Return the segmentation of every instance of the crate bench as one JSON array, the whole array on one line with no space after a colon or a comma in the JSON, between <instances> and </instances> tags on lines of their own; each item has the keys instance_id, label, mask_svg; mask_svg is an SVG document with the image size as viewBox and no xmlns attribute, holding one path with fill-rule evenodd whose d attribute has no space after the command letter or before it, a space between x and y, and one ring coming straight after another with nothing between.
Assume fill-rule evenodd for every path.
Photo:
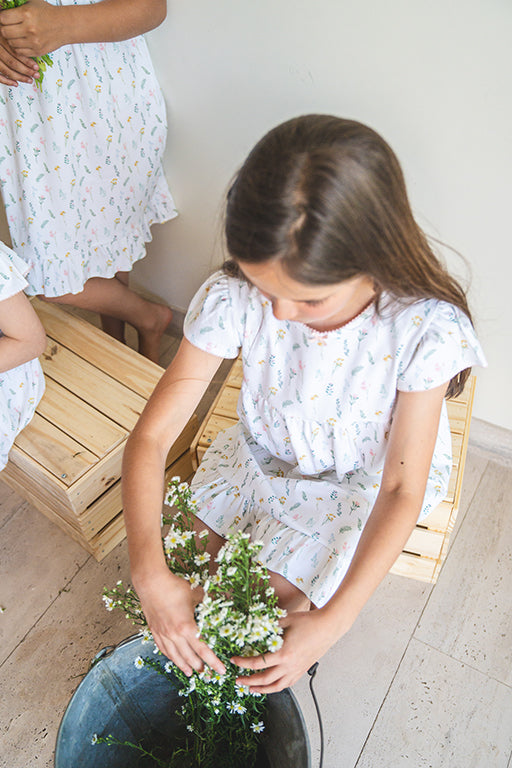
<instances>
[{"instance_id":1,"label":"crate bench","mask_svg":"<svg viewBox=\"0 0 512 768\"><path fill-rule=\"evenodd\" d=\"M90 324L54 305L34 298L33 305L47 333L47 347L40 360L45 374L46 390L29 425L19 434L11 450L8 463L0 478L70 535L99 561L125 537L122 509L120 481L122 456L126 441L164 369L143 357ZM197 419L194 415L171 449L166 461L167 475L179 475L185 480L191 476L192 464L189 448L197 429Z\"/></svg>"},{"instance_id":2,"label":"crate bench","mask_svg":"<svg viewBox=\"0 0 512 768\"><path fill-rule=\"evenodd\" d=\"M443 502L420 523L414 529L403 551L390 572L433 583L435 583L447 553L449 538L454 526L459 506L466 452L468 442L475 383L475 377L470 377L462 394L457 398L448 401L447 405L452 441L453 465L447 495ZM238 358L235 362L201 426L191 447L195 469L218 432L236 423L238 419L236 410L242 379L242 361Z\"/></svg>"}]
</instances>

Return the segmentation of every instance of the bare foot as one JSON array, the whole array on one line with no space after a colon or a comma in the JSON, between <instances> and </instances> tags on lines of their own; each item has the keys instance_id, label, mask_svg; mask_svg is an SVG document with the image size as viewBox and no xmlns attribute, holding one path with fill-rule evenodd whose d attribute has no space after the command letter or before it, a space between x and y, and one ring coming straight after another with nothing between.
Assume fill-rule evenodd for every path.
<instances>
[{"instance_id":1,"label":"bare foot","mask_svg":"<svg viewBox=\"0 0 512 768\"><path fill-rule=\"evenodd\" d=\"M159 362L160 344L162 336L171 321L173 313L171 309L165 305L150 303L151 309L151 316L148 312L148 320L147 325L143 328L138 328L139 348L139 353L158 364Z\"/></svg>"}]
</instances>

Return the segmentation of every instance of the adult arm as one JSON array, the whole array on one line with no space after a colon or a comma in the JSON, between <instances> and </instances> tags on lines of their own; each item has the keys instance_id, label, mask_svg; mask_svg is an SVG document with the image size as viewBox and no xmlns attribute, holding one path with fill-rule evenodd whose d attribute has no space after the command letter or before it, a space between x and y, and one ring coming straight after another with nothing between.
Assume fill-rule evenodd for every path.
<instances>
[{"instance_id":1,"label":"adult arm","mask_svg":"<svg viewBox=\"0 0 512 768\"><path fill-rule=\"evenodd\" d=\"M34 309L23 292L19 292L13 296L0 302L0 328L3 334L0 338L0 374L38 357L44 351L46 343L46 337L44 329Z\"/></svg>"},{"instance_id":2,"label":"adult arm","mask_svg":"<svg viewBox=\"0 0 512 768\"><path fill-rule=\"evenodd\" d=\"M187 674L191 675L192 669L200 670L205 662L222 674L224 667L208 646L197 638L197 626L194 619L194 607L198 601L196 592L180 577L171 573L166 564L161 541L160 519L163 499L165 461L170 448L186 424L223 359L202 351L184 339L173 361L162 377L127 442L123 460L122 480L124 515L128 541L132 580L140 599L149 627L160 650Z\"/></svg>"},{"instance_id":3,"label":"adult arm","mask_svg":"<svg viewBox=\"0 0 512 768\"><path fill-rule=\"evenodd\" d=\"M109 42L125 40L147 32L162 23L166 15L166 0L102 0L93 4L56 6L41 0L28 0L24 5L0 12L0 28L2 37L12 49L17 57L41 56L55 50L65 44Z\"/></svg>"},{"instance_id":4,"label":"adult arm","mask_svg":"<svg viewBox=\"0 0 512 768\"><path fill-rule=\"evenodd\" d=\"M389 438L389 444L380 491L343 582L325 606L316 610L291 614L281 622L285 630L283 647L275 653L252 659L233 658L240 667L259 671L254 676L238 678L241 684L249 685L252 691L267 693L278 691L292 684L340 638L349 630L364 605L399 556L413 529L420 513L438 431L442 403L447 387L447 383L424 392L399 392Z\"/></svg>"}]
</instances>

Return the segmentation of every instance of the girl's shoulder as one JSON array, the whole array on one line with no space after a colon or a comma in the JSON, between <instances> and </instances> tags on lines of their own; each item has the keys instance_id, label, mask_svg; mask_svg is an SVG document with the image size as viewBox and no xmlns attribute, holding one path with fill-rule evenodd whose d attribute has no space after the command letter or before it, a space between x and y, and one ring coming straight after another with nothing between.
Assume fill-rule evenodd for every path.
<instances>
[{"instance_id":1,"label":"girl's shoulder","mask_svg":"<svg viewBox=\"0 0 512 768\"><path fill-rule=\"evenodd\" d=\"M431 331L435 328L441 332L446 329L447 333L454 326L472 329L472 325L468 316L458 307L442 300L432 298L409 301L397 299L384 294L381 301L379 309L379 315L382 322L404 332L419 336Z\"/></svg>"},{"instance_id":2,"label":"girl's shoulder","mask_svg":"<svg viewBox=\"0 0 512 768\"><path fill-rule=\"evenodd\" d=\"M25 277L31 266L22 260L15 252L0 241L0 300L2 301L9 298L22 291L28 284Z\"/></svg>"},{"instance_id":3,"label":"girl's shoulder","mask_svg":"<svg viewBox=\"0 0 512 768\"><path fill-rule=\"evenodd\" d=\"M258 301L254 291L245 280L229 276L221 271L217 271L205 280L191 301L185 318L184 333L188 340L196 346L223 357L236 357L247 329L248 320L252 328L254 315L261 311L261 302Z\"/></svg>"}]
</instances>

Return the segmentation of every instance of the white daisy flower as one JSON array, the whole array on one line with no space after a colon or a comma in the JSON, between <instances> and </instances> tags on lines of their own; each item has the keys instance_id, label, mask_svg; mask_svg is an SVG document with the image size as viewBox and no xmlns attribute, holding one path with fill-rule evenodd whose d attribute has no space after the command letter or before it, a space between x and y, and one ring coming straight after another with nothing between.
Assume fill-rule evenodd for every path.
<instances>
[{"instance_id":1,"label":"white daisy flower","mask_svg":"<svg viewBox=\"0 0 512 768\"><path fill-rule=\"evenodd\" d=\"M276 652L282 647L283 643L283 638L275 635L267 640L267 647L270 652Z\"/></svg>"},{"instance_id":2,"label":"white daisy flower","mask_svg":"<svg viewBox=\"0 0 512 768\"><path fill-rule=\"evenodd\" d=\"M192 588L194 588L201 585L201 578L199 574L198 573L194 573L189 576L187 580L188 580L191 587Z\"/></svg>"},{"instance_id":3,"label":"white daisy flower","mask_svg":"<svg viewBox=\"0 0 512 768\"><path fill-rule=\"evenodd\" d=\"M137 656L134 661L134 666L138 669L142 669L144 666L144 660L141 656Z\"/></svg>"},{"instance_id":4,"label":"white daisy flower","mask_svg":"<svg viewBox=\"0 0 512 768\"><path fill-rule=\"evenodd\" d=\"M198 566L199 566L208 562L209 562L210 558L210 554L206 552L198 554L194 557L194 563Z\"/></svg>"},{"instance_id":5,"label":"white daisy flower","mask_svg":"<svg viewBox=\"0 0 512 768\"><path fill-rule=\"evenodd\" d=\"M172 661L168 660L164 666L164 671L168 673L171 673L173 670L174 665Z\"/></svg>"},{"instance_id":6,"label":"white daisy flower","mask_svg":"<svg viewBox=\"0 0 512 768\"><path fill-rule=\"evenodd\" d=\"M91 740L91 744L94 745L98 743L98 736L95 732L92 736Z\"/></svg>"},{"instance_id":7,"label":"white daisy flower","mask_svg":"<svg viewBox=\"0 0 512 768\"><path fill-rule=\"evenodd\" d=\"M265 727L263 721L259 721L259 722L250 724L251 730L255 733L260 733L264 731Z\"/></svg>"},{"instance_id":8,"label":"white daisy flower","mask_svg":"<svg viewBox=\"0 0 512 768\"><path fill-rule=\"evenodd\" d=\"M102 598L105 605L105 607L107 611L111 611L114 609L115 605L115 601L111 598L105 595Z\"/></svg>"}]
</instances>

